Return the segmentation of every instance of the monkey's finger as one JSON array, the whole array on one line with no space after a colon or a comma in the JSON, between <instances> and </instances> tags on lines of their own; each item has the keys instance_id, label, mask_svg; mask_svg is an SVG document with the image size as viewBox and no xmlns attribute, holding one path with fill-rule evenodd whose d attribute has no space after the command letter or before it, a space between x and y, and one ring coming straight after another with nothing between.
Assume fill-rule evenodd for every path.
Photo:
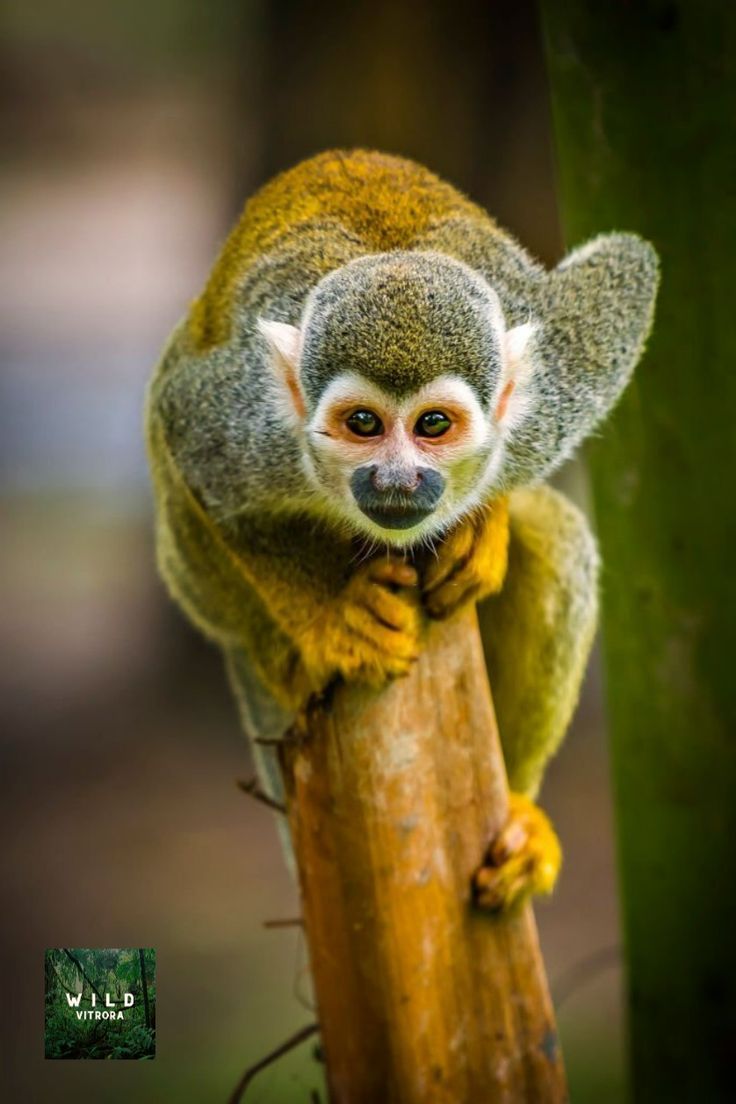
<instances>
[{"instance_id":1,"label":"monkey's finger","mask_svg":"<svg viewBox=\"0 0 736 1104\"><path fill-rule=\"evenodd\" d=\"M405 659L380 657L366 662L358 671L350 676L378 688L389 682L409 676L418 657L412 657Z\"/></svg>"},{"instance_id":2,"label":"monkey's finger","mask_svg":"<svg viewBox=\"0 0 736 1104\"><path fill-rule=\"evenodd\" d=\"M425 593L425 607L430 617L436 620L443 620L452 616L461 608L477 599L480 589L478 581L474 577L470 579L463 579L451 580L427 597Z\"/></svg>"},{"instance_id":3,"label":"monkey's finger","mask_svg":"<svg viewBox=\"0 0 736 1104\"><path fill-rule=\"evenodd\" d=\"M431 561L425 573L423 591L425 595L430 594L460 572L471 558L476 540L476 533L472 523L464 523L451 533L439 547L437 559Z\"/></svg>"},{"instance_id":4,"label":"monkey's finger","mask_svg":"<svg viewBox=\"0 0 736 1104\"><path fill-rule=\"evenodd\" d=\"M408 597L389 591L384 587L374 583L357 598L357 602L370 612L375 619L386 628L402 631L412 630L416 631L418 624L417 604Z\"/></svg>"},{"instance_id":5,"label":"monkey's finger","mask_svg":"<svg viewBox=\"0 0 736 1104\"><path fill-rule=\"evenodd\" d=\"M482 909L489 911L499 911L510 907L532 891L532 886L529 871L522 868L511 873L506 871L502 874L497 870L484 867L478 871L474 880L475 904Z\"/></svg>"},{"instance_id":6,"label":"monkey's finger","mask_svg":"<svg viewBox=\"0 0 736 1104\"><path fill-rule=\"evenodd\" d=\"M415 587L418 583L418 574L416 569L402 560L390 558L388 559L378 559L370 563L368 570L369 578L378 583L391 584L402 587Z\"/></svg>"},{"instance_id":7,"label":"monkey's finger","mask_svg":"<svg viewBox=\"0 0 736 1104\"><path fill-rule=\"evenodd\" d=\"M387 658L394 657L404 660L412 659L418 655L416 621L409 619L405 627L399 629L385 624L376 618L372 610L368 607L356 604L346 608L345 615L346 624L366 654L370 652L383 661Z\"/></svg>"},{"instance_id":8,"label":"monkey's finger","mask_svg":"<svg viewBox=\"0 0 736 1104\"><path fill-rule=\"evenodd\" d=\"M505 862L513 855L521 851L527 844L529 836L525 826L517 819L510 819L491 844L488 855L488 861L494 866L498 866Z\"/></svg>"}]
</instances>

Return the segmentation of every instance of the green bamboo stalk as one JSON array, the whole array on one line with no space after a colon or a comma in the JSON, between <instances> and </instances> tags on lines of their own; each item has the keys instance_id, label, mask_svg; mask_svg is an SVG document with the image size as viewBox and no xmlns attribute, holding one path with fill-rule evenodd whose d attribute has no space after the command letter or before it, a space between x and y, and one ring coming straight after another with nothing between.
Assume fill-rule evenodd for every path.
<instances>
[{"instance_id":1,"label":"green bamboo stalk","mask_svg":"<svg viewBox=\"0 0 736 1104\"><path fill-rule=\"evenodd\" d=\"M643 1104L734 1100L736 1033L736 603L734 475L736 468L736 209L734 179L736 148L736 5L710 0L587 3L583 0L542 0L564 228L570 246L597 230L634 229L653 241L662 258L663 282L654 337L636 380L600 441L589 451L593 492L605 567L603 590L604 641L629 986L629 1018L634 1097Z\"/></svg>"}]
</instances>

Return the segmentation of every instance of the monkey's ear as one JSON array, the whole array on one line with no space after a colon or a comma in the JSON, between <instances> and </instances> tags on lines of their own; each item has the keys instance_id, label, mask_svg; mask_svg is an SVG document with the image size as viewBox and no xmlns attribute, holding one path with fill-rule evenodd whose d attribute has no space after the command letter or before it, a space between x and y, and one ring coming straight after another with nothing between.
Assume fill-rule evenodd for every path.
<instances>
[{"instance_id":1,"label":"monkey's ear","mask_svg":"<svg viewBox=\"0 0 736 1104\"><path fill-rule=\"evenodd\" d=\"M530 346L536 327L528 322L512 328L504 334L504 367L494 406L494 416L497 422L507 428L519 421L528 407L528 386L533 370L530 352Z\"/></svg>"},{"instance_id":2,"label":"monkey's ear","mask_svg":"<svg viewBox=\"0 0 736 1104\"><path fill-rule=\"evenodd\" d=\"M301 339L301 331L296 327L289 324L260 318L257 323L258 330L266 340L271 354L273 365L280 380L285 385L294 412L300 420L305 416L305 404L299 381L298 369Z\"/></svg>"}]
</instances>

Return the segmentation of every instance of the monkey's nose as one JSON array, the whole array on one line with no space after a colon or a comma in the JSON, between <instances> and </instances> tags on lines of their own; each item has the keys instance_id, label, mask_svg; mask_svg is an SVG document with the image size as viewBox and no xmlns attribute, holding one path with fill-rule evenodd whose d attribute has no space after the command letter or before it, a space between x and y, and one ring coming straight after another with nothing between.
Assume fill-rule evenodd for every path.
<instances>
[{"instance_id":1,"label":"monkey's nose","mask_svg":"<svg viewBox=\"0 0 736 1104\"><path fill-rule=\"evenodd\" d=\"M382 473L378 466L372 466L369 473L371 485L379 494L388 491L399 491L407 493L413 493L418 489L423 480L423 474L421 469L414 469L414 471Z\"/></svg>"},{"instance_id":2,"label":"monkey's nose","mask_svg":"<svg viewBox=\"0 0 736 1104\"><path fill-rule=\"evenodd\" d=\"M444 488L444 479L440 473L426 467L400 474L389 470L381 473L377 465L356 468L351 479L351 489L358 506L364 514L377 524L386 529L408 529L424 520L436 507Z\"/></svg>"}]
</instances>

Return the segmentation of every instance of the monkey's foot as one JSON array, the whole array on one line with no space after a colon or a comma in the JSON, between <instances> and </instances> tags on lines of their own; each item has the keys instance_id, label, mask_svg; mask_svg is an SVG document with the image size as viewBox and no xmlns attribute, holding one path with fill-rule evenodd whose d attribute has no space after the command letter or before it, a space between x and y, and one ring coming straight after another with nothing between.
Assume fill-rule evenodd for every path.
<instances>
[{"instance_id":1,"label":"monkey's foot","mask_svg":"<svg viewBox=\"0 0 736 1104\"><path fill-rule=\"evenodd\" d=\"M337 674L348 680L357 680L379 685L391 679L407 675L418 658L421 617L417 587L418 579L416 570L401 559L383 558L367 563L352 576L339 598L329 605L300 642L303 661L316 683L324 685Z\"/></svg>"},{"instance_id":2,"label":"monkey's foot","mask_svg":"<svg viewBox=\"0 0 736 1104\"><path fill-rule=\"evenodd\" d=\"M428 614L435 619L445 619L470 601L476 601L500 589L506 572L508 536L508 502L504 497L468 518L459 525L437 546L437 558L429 562L423 581L423 600Z\"/></svg>"},{"instance_id":3,"label":"monkey's foot","mask_svg":"<svg viewBox=\"0 0 736 1104\"><path fill-rule=\"evenodd\" d=\"M491 911L501 911L509 908L532 894L549 894L553 889L560 869L562 854L558 838L547 816L534 802L520 794L510 793L509 798L509 812L507 822L489 847L484 863L474 876L473 885L475 901L480 908Z\"/></svg>"}]
</instances>

